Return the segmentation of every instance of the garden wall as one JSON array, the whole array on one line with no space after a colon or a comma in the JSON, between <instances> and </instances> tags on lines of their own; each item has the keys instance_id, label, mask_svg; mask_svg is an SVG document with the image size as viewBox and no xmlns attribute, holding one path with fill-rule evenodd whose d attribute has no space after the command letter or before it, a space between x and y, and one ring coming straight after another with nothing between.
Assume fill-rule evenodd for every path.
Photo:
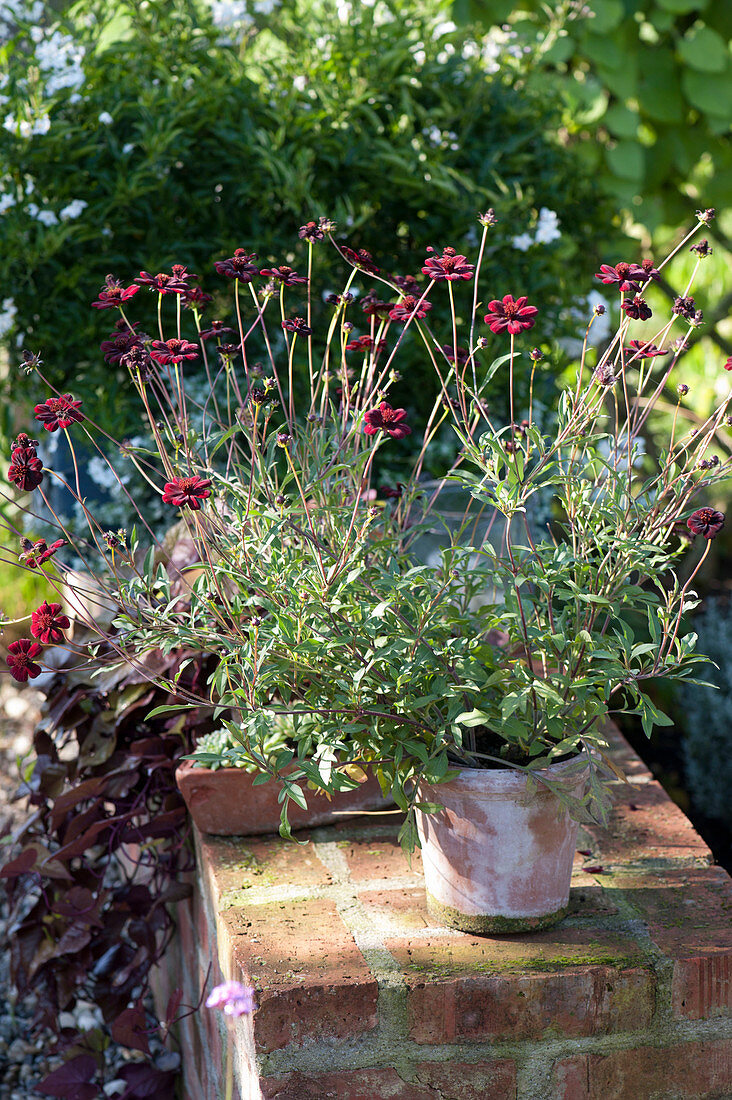
<instances>
[{"instance_id":1,"label":"garden wall","mask_svg":"<svg viewBox=\"0 0 732 1100\"><path fill-rule=\"evenodd\" d=\"M157 983L161 1001L178 984L190 1005L223 976L256 985L260 1009L253 1018L236 1021L236 1080L241 1100L599 1100L719 1100L732 1096L732 884L690 824L619 735L613 749L631 784L617 784L615 809L608 829L593 826L581 832L569 917L553 930L522 936L476 936L442 928L426 912L418 855L409 867L396 842L398 814L382 812L312 832L307 847L274 838L197 838L199 869L194 898L180 909L179 934ZM219 1100L224 1044L221 1015L202 1008L183 1022L181 1035L187 1100Z\"/></svg>"}]
</instances>

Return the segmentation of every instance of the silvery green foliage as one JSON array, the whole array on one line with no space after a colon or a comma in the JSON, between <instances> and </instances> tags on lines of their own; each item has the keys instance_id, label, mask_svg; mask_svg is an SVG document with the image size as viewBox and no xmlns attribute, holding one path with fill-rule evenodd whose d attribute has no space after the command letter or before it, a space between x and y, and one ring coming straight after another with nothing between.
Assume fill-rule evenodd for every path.
<instances>
[{"instance_id":1,"label":"silvery green foliage","mask_svg":"<svg viewBox=\"0 0 732 1100\"><path fill-rule=\"evenodd\" d=\"M690 793L697 809L705 815L732 824L732 801L729 796L732 785L732 669L732 610L727 602L710 600L703 613L696 621L699 647L712 661L703 670L702 676L712 686L690 685L684 690L683 699L684 728L683 747L684 760Z\"/></svg>"}]
</instances>

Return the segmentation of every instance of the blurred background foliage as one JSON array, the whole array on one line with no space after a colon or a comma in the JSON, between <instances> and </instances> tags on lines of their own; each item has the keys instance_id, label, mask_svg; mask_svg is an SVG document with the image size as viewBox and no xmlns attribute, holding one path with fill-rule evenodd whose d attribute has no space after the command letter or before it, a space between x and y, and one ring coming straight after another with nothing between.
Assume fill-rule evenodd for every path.
<instances>
[{"instance_id":1,"label":"blurred background foliage","mask_svg":"<svg viewBox=\"0 0 732 1100\"><path fill-rule=\"evenodd\" d=\"M14 395L29 389L15 370L22 345L41 352L49 377L59 386L85 392L88 407L118 439L130 431L126 406L109 387L110 372L97 350L112 317L88 308L108 271L129 282L142 268L155 272L177 261L200 273L206 290L223 291L225 281L211 274L211 262L244 245L271 262L303 263L306 252L297 239L298 226L323 214L336 219L339 239L372 252L383 270L418 275L428 244L474 250L479 237L478 213L493 205L500 221L489 242L486 267L494 294L527 293L551 319L591 280L598 237L611 230L592 171L558 140L559 99L527 88L522 57L488 64L473 30L446 22L449 6L441 0L391 0L353 6L308 0L276 6L254 2L249 16L235 19L247 6L179 0L81 0L63 11L57 29L23 25L17 16L2 50L10 74L5 109L15 122L0 129L1 230L0 283L12 299L13 325L5 335ZM525 254L513 248L513 237L535 228L542 206L556 213L562 236ZM315 293L342 286L348 269L329 253ZM58 81L60 47L78 51L79 82ZM410 388L415 402L422 390L417 359ZM50 36L56 35L56 68L46 60ZM153 325L154 300L150 297L143 324ZM137 296L134 315L140 317L143 295Z\"/></svg>"}]
</instances>

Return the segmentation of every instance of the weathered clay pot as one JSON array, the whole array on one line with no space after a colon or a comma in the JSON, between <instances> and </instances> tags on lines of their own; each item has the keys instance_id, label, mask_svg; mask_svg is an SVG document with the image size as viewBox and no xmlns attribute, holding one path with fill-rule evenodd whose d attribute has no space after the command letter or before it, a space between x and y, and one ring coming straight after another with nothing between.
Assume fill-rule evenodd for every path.
<instances>
[{"instance_id":1,"label":"weathered clay pot","mask_svg":"<svg viewBox=\"0 0 732 1100\"><path fill-rule=\"evenodd\" d=\"M512 770L463 769L456 779L434 786L422 785L420 798L443 805L444 810L433 814L417 814L429 912L443 923L466 931L505 934L542 929L557 923L566 914L578 826L554 793L541 783L529 791L525 774ZM576 760L553 765L545 772L553 780L562 780L570 796L581 797L587 773Z\"/></svg>"},{"instance_id":2,"label":"weathered clay pot","mask_svg":"<svg viewBox=\"0 0 732 1100\"><path fill-rule=\"evenodd\" d=\"M176 781L194 822L201 831L218 835L253 835L275 833L279 831L281 806L278 802L279 786L273 782L253 786L255 775L238 768L207 769L195 766L189 761L185 761L176 769ZM368 776L356 789L338 794L329 802L323 793L306 789L307 811L291 802L288 814L291 828L298 829L336 823L361 812L386 808L390 803L383 798L378 782L374 776Z\"/></svg>"}]
</instances>

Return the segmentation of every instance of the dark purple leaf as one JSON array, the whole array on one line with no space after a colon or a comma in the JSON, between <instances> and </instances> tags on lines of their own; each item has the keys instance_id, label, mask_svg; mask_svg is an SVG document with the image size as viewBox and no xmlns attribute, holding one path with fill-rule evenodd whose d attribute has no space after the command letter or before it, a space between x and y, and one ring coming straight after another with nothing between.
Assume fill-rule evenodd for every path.
<instances>
[{"instance_id":1,"label":"dark purple leaf","mask_svg":"<svg viewBox=\"0 0 732 1100\"><path fill-rule=\"evenodd\" d=\"M136 1063L124 1067L118 1075L127 1082L127 1088L119 1100L173 1100L175 1093L175 1086L176 1074L170 1071L164 1072L157 1069L152 1065Z\"/></svg>"},{"instance_id":2,"label":"dark purple leaf","mask_svg":"<svg viewBox=\"0 0 732 1100\"><path fill-rule=\"evenodd\" d=\"M124 1010L112 1024L111 1033L114 1041L124 1046L141 1051L146 1054L150 1053L148 1038L146 1033L147 1027L147 1018L143 1004L139 1000L136 1004Z\"/></svg>"},{"instance_id":3,"label":"dark purple leaf","mask_svg":"<svg viewBox=\"0 0 732 1100\"><path fill-rule=\"evenodd\" d=\"M97 1063L95 1058L90 1055L82 1054L72 1059L48 1075L41 1084L36 1086L36 1090L44 1095L60 1098L64 1100L95 1100L98 1096L98 1088L92 1082L97 1070Z\"/></svg>"}]
</instances>

